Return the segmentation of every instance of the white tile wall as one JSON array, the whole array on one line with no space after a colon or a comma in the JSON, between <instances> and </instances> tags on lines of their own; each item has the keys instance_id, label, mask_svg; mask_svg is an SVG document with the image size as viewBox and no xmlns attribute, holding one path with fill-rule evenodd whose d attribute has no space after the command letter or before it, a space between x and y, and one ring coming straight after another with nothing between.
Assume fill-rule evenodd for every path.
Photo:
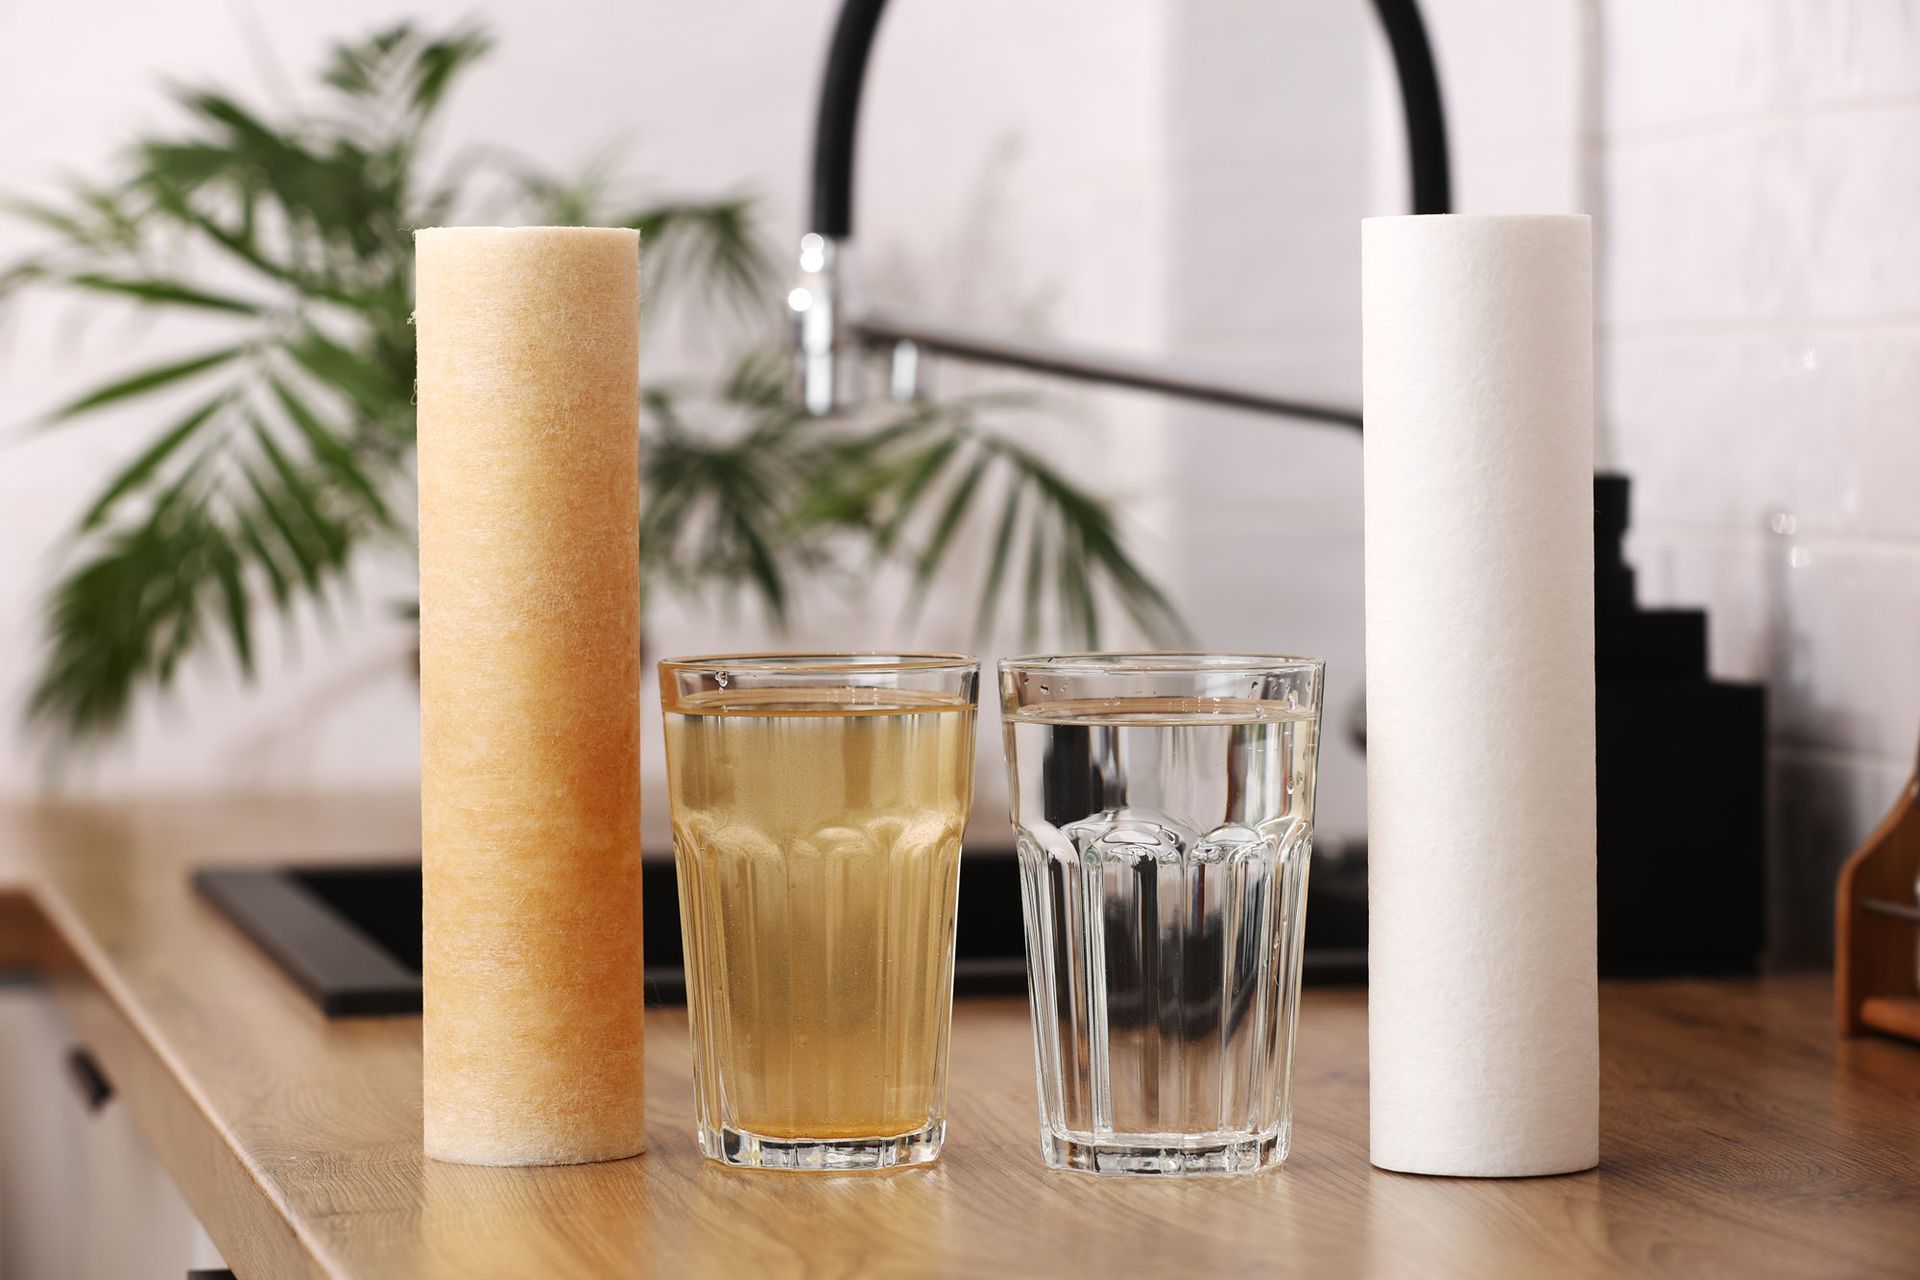
<instances>
[{"instance_id":1,"label":"white tile wall","mask_svg":"<svg viewBox=\"0 0 1920 1280\"><path fill-rule=\"evenodd\" d=\"M1455 211L1462 212L1563 212L1581 210L1581 141L1586 127L1582 45L1586 23L1582 0L1422 0L1420 7L1428 26L1440 74L1451 147Z\"/></svg>"},{"instance_id":2,"label":"white tile wall","mask_svg":"<svg viewBox=\"0 0 1920 1280\"><path fill-rule=\"evenodd\" d=\"M1780 958L1817 959L1830 947L1831 888L1839 862L1880 816L1910 771L1920 728L1920 277L1920 5L1911 0L1596 0L1602 115L1594 146L1605 228L1602 352L1609 462L1634 477L1636 514L1631 546L1648 600L1708 607L1713 668L1726 677L1766 680L1771 693L1773 933Z\"/></svg>"},{"instance_id":3,"label":"white tile wall","mask_svg":"<svg viewBox=\"0 0 1920 1280\"><path fill-rule=\"evenodd\" d=\"M1920 737L1920 549L1909 543L1814 537L1792 540L1785 559L1775 559L1777 609L1770 638L1776 653L1772 674L1776 703L1771 719L1776 742L1782 747L1812 748L1877 755L1892 761L1912 760Z\"/></svg>"},{"instance_id":4,"label":"white tile wall","mask_svg":"<svg viewBox=\"0 0 1920 1280\"><path fill-rule=\"evenodd\" d=\"M1635 477L1634 504L1640 518L1757 532L1784 510L1801 532L1904 539L1920 538L1920 504L1912 500L1912 478L1920 473L1920 324L1811 325L1784 323L1733 331L1617 328L1606 345L1606 386L1616 463Z\"/></svg>"},{"instance_id":5,"label":"white tile wall","mask_svg":"<svg viewBox=\"0 0 1920 1280\"><path fill-rule=\"evenodd\" d=\"M1372 179L1373 78L1383 56L1370 18L1361 6L1305 6L1233 0L1177 7L1168 26L1167 163L1164 182L1170 207L1162 346L1183 360L1247 372L1293 396L1354 408L1359 403L1358 218L1383 209ZM1365 827L1364 756L1338 727L1361 694L1364 666L1359 439L1348 429L1170 404L1167 428L1177 447L1163 483L1182 497L1173 539L1180 559L1170 583L1202 646L1312 654L1328 662L1316 819L1327 846L1359 836Z\"/></svg>"},{"instance_id":6,"label":"white tile wall","mask_svg":"<svg viewBox=\"0 0 1920 1280\"><path fill-rule=\"evenodd\" d=\"M1609 139L1605 176L1611 257L1606 263L1606 283L1613 296L1612 324L1629 326L1723 326L1792 320L1847 322L1920 319L1920 239L1911 234L1909 214L1920 202L1920 97L1910 102L1757 117L1670 134L1625 135ZM1673 272L1647 272L1653 254ZM1629 55L1614 47L1614 64Z\"/></svg>"},{"instance_id":7,"label":"white tile wall","mask_svg":"<svg viewBox=\"0 0 1920 1280\"><path fill-rule=\"evenodd\" d=\"M1615 137L1662 133L1814 108L1920 96L1920 60L1912 56L1920 15L1911 0L1649 0L1598 0L1603 40L1610 68L1605 85L1607 131Z\"/></svg>"}]
</instances>

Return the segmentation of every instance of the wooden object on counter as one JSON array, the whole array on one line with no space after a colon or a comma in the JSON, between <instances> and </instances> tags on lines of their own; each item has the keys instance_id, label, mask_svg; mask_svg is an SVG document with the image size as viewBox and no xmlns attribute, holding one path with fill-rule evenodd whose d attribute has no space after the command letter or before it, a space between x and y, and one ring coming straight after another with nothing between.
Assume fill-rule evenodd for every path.
<instances>
[{"instance_id":1,"label":"wooden object on counter","mask_svg":"<svg viewBox=\"0 0 1920 1280\"><path fill-rule=\"evenodd\" d=\"M1844 864L1838 881L1836 910L1835 1012L1840 1033L1848 1037L1876 1031L1920 1042L1920 902L1916 902L1916 877L1920 875L1920 768L1918 764L1888 815Z\"/></svg>"},{"instance_id":2,"label":"wooden object on counter","mask_svg":"<svg viewBox=\"0 0 1920 1280\"><path fill-rule=\"evenodd\" d=\"M189 886L197 867L385 860L412 841L418 807L412 797L161 803L0 813L0 881L16 852L25 890L76 957L51 977L66 1017L239 1276L467 1280L490 1276L1087 1275L1173 1274L1418 1277L1907 1275L1920 1251L1920 1049L1878 1037L1835 1043L1825 975L1726 981L1602 983L1602 1167L1586 1174L1485 1184L1411 1177L1368 1168L1364 993L1310 988L1300 1008L1293 1156L1283 1168L1250 1178L1163 1182L1048 1173L1037 1154L1030 1031L1022 1000L961 1000L953 1029L951 1133L941 1162L925 1169L822 1177L721 1170L697 1152L686 1020L674 1010L650 1019L651 1150L643 1161L507 1170L440 1164L421 1156L420 1025L414 1018L322 1020L283 974Z\"/></svg>"},{"instance_id":3,"label":"wooden object on counter","mask_svg":"<svg viewBox=\"0 0 1920 1280\"><path fill-rule=\"evenodd\" d=\"M639 699L637 232L594 228L445 228L418 232L417 251L424 953L424 1146L431 1158L478 1164L572 1163L633 1156L644 1148L638 733Z\"/></svg>"}]
</instances>

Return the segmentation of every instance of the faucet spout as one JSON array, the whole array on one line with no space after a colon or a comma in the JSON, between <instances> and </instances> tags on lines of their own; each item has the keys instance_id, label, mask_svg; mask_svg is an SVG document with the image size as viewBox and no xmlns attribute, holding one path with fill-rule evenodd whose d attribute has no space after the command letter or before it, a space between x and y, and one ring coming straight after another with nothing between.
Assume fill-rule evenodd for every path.
<instances>
[{"instance_id":1,"label":"faucet spout","mask_svg":"<svg viewBox=\"0 0 1920 1280\"><path fill-rule=\"evenodd\" d=\"M801 401L809 415L827 415L857 399L857 367L860 326L846 317L842 266L851 239L855 144L862 89L875 35L888 0L844 0L834 27L820 94L813 152L810 229L801 241L798 278L787 298L795 332L797 377ZM1407 133L1411 204L1415 213L1449 212L1451 186L1440 84L1417 0L1371 0L1393 58ZM1235 389L1201 387L1197 398L1239 403L1261 411L1347 423L1358 414L1258 396L1251 397ZM1192 378L1130 373L1110 377L1112 362L1070 361L1072 377L1193 395ZM910 395L920 386L921 345L896 343L893 371L895 396ZM1017 353L1011 359L995 344L967 344L975 360L1065 372L1034 355Z\"/></svg>"},{"instance_id":2,"label":"faucet spout","mask_svg":"<svg viewBox=\"0 0 1920 1280\"><path fill-rule=\"evenodd\" d=\"M843 378L840 367L843 345L840 341L840 240L811 231L801 238L798 276L786 299L795 337L796 371L801 403L808 415L827 416L850 400L851 378Z\"/></svg>"}]
</instances>

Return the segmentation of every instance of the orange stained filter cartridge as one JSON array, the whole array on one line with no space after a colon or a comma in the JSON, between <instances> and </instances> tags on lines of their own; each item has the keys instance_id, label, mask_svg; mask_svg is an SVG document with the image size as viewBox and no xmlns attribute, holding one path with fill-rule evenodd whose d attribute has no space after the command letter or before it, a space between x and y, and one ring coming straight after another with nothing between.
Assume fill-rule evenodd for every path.
<instances>
[{"instance_id":1,"label":"orange stained filter cartridge","mask_svg":"<svg viewBox=\"0 0 1920 1280\"><path fill-rule=\"evenodd\" d=\"M439 1160L502 1165L584 1162L632 1156L644 1148L639 779L639 615L637 451L638 241L631 229L442 228L417 233L418 429L424 894L424 1131L426 1155Z\"/></svg>"}]
</instances>

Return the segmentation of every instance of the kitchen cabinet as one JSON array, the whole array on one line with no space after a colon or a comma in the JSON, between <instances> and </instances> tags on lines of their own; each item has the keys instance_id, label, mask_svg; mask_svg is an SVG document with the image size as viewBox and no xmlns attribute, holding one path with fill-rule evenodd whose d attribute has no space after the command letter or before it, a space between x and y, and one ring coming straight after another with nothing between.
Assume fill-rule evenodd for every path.
<instances>
[{"instance_id":1,"label":"kitchen cabinet","mask_svg":"<svg viewBox=\"0 0 1920 1280\"><path fill-rule=\"evenodd\" d=\"M93 1108L68 1060L76 1045L50 994L35 985L0 985L0 1150L0 1280L179 1280L192 1268L221 1268L220 1256L169 1176L138 1134L128 1108L110 1097Z\"/></svg>"}]
</instances>

